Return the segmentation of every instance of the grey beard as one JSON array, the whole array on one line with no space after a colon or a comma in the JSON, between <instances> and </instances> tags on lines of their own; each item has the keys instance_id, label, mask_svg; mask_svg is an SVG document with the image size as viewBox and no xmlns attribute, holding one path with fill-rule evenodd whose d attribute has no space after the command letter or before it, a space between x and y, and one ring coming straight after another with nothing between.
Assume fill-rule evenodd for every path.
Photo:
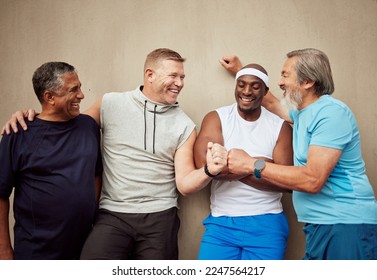
<instances>
[{"instance_id":1,"label":"grey beard","mask_svg":"<svg viewBox=\"0 0 377 280\"><path fill-rule=\"evenodd\" d=\"M289 110L295 111L293 110L298 110L298 106L302 103L302 97L300 92L298 91L297 91L292 94L287 92L286 93L286 97L280 100L280 104ZM288 97L287 99L287 95L288 93Z\"/></svg>"},{"instance_id":2,"label":"grey beard","mask_svg":"<svg viewBox=\"0 0 377 280\"><path fill-rule=\"evenodd\" d=\"M280 100L280 104L285 108L290 111L294 111L298 109L298 104L296 103L291 102L291 100L286 100L288 99L284 98Z\"/></svg>"}]
</instances>

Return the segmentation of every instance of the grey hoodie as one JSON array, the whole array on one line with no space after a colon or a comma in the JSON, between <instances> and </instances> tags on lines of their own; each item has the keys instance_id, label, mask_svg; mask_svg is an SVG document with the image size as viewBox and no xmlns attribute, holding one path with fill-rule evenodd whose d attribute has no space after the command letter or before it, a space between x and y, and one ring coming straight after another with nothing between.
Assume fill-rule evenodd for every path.
<instances>
[{"instance_id":1,"label":"grey hoodie","mask_svg":"<svg viewBox=\"0 0 377 280\"><path fill-rule=\"evenodd\" d=\"M174 160L175 152L188 138L195 128L195 124L180 108L177 103L173 105L166 105L153 102L143 95L141 86L130 92L114 92L105 94L102 101L101 118L103 163L104 167L102 192L100 202L100 208L123 213L151 213L165 210L177 206L177 194L175 181Z\"/></svg>"}]
</instances>

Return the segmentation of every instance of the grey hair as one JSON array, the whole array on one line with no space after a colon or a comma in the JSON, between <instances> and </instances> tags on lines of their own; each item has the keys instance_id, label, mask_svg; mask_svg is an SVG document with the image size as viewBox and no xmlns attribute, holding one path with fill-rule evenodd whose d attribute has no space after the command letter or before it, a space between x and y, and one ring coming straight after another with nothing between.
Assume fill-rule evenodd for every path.
<instances>
[{"instance_id":1,"label":"grey hair","mask_svg":"<svg viewBox=\"0 0 377 280\"><path fill-rule=\"evenodd\" d=\"M297 57L298 59L295 66L298 82L300 85L305 81L311 81L315 82L315 87L317 95L323 95L327 94L331 95L334 91L334 84L329 60L326 54L319 50L311 48L306 48L308 49L295 50L288 53L287 56L289 58L293 57Z\"/></svg>"},{"instance_id":2,"label":"grey hair","mask_svg":"<svg viewBox=\"0 0 377 280\"><path fill-rule=\"evenodd\" d=\"M56 91L63 85L63 81L61 78L64 74L69 73L76 72L75 68L71 65L67 63L63 62L49 62L45 63L35 70L32 79L34 91L41 104L43 101L43 96L44 92L49 90L52 91Z\"/></svg>"}]
</instances>

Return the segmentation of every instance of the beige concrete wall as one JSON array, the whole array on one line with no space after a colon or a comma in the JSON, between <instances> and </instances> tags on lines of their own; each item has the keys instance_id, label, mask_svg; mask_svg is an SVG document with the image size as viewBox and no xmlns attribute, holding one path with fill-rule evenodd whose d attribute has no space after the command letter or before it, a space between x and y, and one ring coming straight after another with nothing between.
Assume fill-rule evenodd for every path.
<instances>
[{"instance_id":1,"label":"beige concrete wall","mask_svg":"<svg viewBox=\"0 0 377 280\"><path fill-rule=\"evenodd\" d=\"M375 81L377 77L377 0L279 0L79 0L0 0L0 124L4 123L15 110L26 107L40 108L31 86L31 74L38 66L47 61L57 60L69 62L78 69L86 99L82 104L84 110L98 97L108 91L122 91L136 88L142 81L143 62L147 53L158 47L168 47L177 51L187 58L185 65L186 83L179 99L182 107L193 119L199 127L205 113L220 106L233 103L234 80L218 65L218 59L224 54L237 54L244 63L255 62L264 65L270 75L272 91L278 95L282 94L277 85L285 55L290 50L308 47L319 48L327 53L331 61L336 88L334 96L346 102L354 111L359 123L365 162L371 182L377 191L377 147L375 143L377 136L377 104ZM180 259L195 259L203 229L201 221L208 214L209 189L187 198L180 198L182 224L180 235ZM289 217L291 232L286 259L301 259L304 249L304 239L292 207L290 195L284 197L284 205Z\"/></svg>"}]
</instances>

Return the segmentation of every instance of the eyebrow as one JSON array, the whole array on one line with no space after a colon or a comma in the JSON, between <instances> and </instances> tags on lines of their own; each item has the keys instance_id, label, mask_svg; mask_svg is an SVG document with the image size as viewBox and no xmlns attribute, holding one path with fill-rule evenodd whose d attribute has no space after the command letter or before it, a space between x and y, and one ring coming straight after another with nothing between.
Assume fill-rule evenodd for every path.
<instances>
[{"instance_id":1,"label":"eyebrow","mask_svg":"<svg viewBox=\"0 0 377 280\"><path fill-rule=\"evenodd\" d=\"M80 88L81 88L82 84L81 86L81 82L79 85L76 85L68 89L68 91L76 90Z\"/></svg>"}]
</instances>

